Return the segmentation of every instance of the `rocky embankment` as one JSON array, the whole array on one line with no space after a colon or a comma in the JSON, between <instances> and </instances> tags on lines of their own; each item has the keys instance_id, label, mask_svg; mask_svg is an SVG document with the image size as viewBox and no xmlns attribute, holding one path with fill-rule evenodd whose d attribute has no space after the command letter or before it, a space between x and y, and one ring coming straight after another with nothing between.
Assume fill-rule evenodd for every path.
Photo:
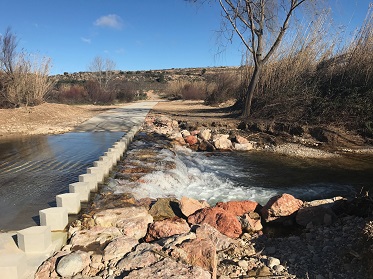
<instances>
[{"instance_id":1,"label":"rocky embankment","mask_svg":"<svg viewBox=\"0 0 373 279\"><path fill-rule=\"evenodd\" d=\"M207 135L209 131L179 131L178 124L169 119L148 118L143 132L137 135L133 144L143 147L130 150L119 164L113 175L119 183L107 183L95 196L90 207L69 228L69 243L41 265L35 278L210 278L372 278L372 242L371 201L369 197L360 200L348 201L341 197L319 201L305 202L287 194L272 197L266 204L261 205L254 201L244 200L240 201L220 202L215 205L186 197L177 198L150 198L136 199L131 192L119 193L115 188L122 183L134 189L145 174L176 167L172 164L157 159L163 149L172 148L172 144L184 144L196 150L252 148L256 144L237 137L234 141L228 136Z\"/></svg>"}]
</instances>

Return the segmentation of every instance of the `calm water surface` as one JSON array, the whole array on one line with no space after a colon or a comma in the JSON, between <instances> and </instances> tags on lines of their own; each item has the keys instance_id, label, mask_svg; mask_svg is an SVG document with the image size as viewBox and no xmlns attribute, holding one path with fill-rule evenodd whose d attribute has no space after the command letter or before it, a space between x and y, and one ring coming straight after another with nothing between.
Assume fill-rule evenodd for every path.
<instances>
[{"instance_id":1,"label":"calm water surface","mask_svg":"<svg viewBox=\"0 0 373 279\"><path fill-rule=\"evenodd\" d=\"M38 211L55 205L55 195L68 192L68 184L78 181L78 176L86 172L86 168L91 166L112 144L123 136L123 132L87 132L85 133L69 133L58 135L24 137L10 140L0 140L0 230L16 230L38 224Z\"/></svg>"}]
</instances>

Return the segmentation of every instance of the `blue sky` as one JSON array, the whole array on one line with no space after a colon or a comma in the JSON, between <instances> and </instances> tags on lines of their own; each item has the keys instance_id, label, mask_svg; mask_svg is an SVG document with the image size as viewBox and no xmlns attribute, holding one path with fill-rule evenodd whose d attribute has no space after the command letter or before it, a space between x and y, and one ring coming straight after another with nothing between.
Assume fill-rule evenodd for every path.
<instances>
[{"instance_id":1,"label":"blue sky","mask_svg":"<svg viewBox=\"0 0 373 279\"><path fill-rule=\"evenodd\" d=\"M194 67L237 66L241 63L242 47L237 37L231 44L219 36L219 32L221 20L220 13L220 7L215 3L207 5L193 5L182 0L40 0L0 0L1 5L0 18L0 33L3 33L9 25L19 40L19 47L30 53L51 57L53 66L51 74L70 72L87 71L89 65L96 56L110 59L116 63L116 70L147 70ZM338 22L352 30L363 22L370 0L333 0L333 12Z\"/></svg>"}]
</instances>

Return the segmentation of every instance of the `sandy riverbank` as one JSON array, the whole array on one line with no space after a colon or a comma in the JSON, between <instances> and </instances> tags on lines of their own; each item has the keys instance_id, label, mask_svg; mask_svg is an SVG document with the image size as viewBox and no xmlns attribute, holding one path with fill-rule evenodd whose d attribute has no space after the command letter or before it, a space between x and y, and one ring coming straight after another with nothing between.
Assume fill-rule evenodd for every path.
<instances>
[{"instance_id":1,"label":"sandy riverbank","mask_svg":"<svg viewBox=\"0 0 373 279\"><path fill-rule=\"evenodd\" d=\"M124 105L108 105L104 106L92 105L70 105L60 104L44 103L34 107L23 107L12 109L0 109L0 139L3 138L27 135L50 134L58 134L68 132L81 123L101 113L111 109L117 108Z\"/></svg>"}]
</instances>

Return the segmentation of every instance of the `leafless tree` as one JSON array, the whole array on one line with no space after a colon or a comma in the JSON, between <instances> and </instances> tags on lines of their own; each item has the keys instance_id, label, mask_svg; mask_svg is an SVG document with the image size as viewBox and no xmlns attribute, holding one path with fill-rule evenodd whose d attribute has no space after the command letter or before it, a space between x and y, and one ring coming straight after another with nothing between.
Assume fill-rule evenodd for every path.
<instances>
[{"instance_id":1,"label":"leafless tree","mask_svg":"<svg viewBox=\"0 0 373 279\"><path fill-rule=\"evenodd\" d=\"M256 87L264 65L271 57L275 52L283 39L286 31L288 29L290 20L296 9L305 2L311 0L218 0L223 11L223 15L230 24L234 31L239 37L251 55L254 69L245 95L245 102L242 116L246 118L250 116L251 104Z\"/></svg>"},{"instance_id":2,"label":"leafless tree","mask_svg":"<svg viewBox=\"0 0 373 279\"><path fill-rule=\"evenodd\" d=\"M8 27L5 32L5 33L2 37L0 34L0 69L6 73L10 75L13 73L16 57L16 49L18 44L17 39L15 34L13 34L10 27Z\"/></svg>"},{"instance_id":3,"label":"leafless tree","mask_svg":"<svg viewBox=\"0 0 373 279\"><path fill-rule=\"evenodd\" d=\"M114 71L116 66L114 61L111 60L107 58L105 59L100 56L96 56L91 63L88 68L89 71L93 73L95 78L99 85L101 90L108 90L108 87L114 76Z\"/></svg>"}]
</instances>

